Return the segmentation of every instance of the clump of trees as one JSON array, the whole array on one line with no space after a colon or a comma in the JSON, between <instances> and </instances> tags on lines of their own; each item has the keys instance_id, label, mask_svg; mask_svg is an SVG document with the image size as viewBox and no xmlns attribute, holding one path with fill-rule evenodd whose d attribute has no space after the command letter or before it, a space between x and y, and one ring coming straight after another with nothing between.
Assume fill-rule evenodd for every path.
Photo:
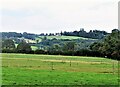
<instances>
[{"instance_id":1,"label":"clump of trees","mask_svg":"<svg viewBox=\"0 0 120 87\"><path fill-rule=\"evenodd\" d=\"M66 31L62 32L62 31L59 33L57 33L53 34L55 33L43 34L45 33L38 34L34 34L25 32L23 33L11 32L0 32L0 35L2 33L2 38L7 38L8 39L9 38L15 38L13 39L22 38L28 39L35 40L36 37L43 36L58 36L62 35L67 36L76 36L88 38L99 39L103 38L104 36L108 34L106 31L95 30L91 30L88 32L87 32L82 28L78 31L74 31L70 32Z\"/></svg>"},{"instance_id":2,"label":"clump of trees","mask_svg":"<svg viewBox=\"0 0 120 87\"><path fill-rule=\"evenodd\" d=\"M43 49L38 49L34 51L32 49L29 43L27 43L24 41L20 42L17 46L16 48L15 45L14 41L10 39L5 39L7 40L3 40L3 45L4 43L2 51L4 53L22 53L37 54L42 54L57 55L68 55L75 56L73 55L80 56L99 56L93 53L95 52L93 52L87 49L82 49L76 50L76 42L72 41L68 41L64 43L63 44L62 46L58 44L54 44L46 49L45 48Z\"/></svg>"},{"instance_id":3,"label":"clump of trees","mask_svg":"<svg viewBox=\"0 0 120 87\"><path fill-rule=\"evenodd\" d=\"M31 53L32 50L30 45L27 43L23 41L17 45L17 48L15 45L14 41L11 39L4 39L6 40L2 40L2 52L5 53Z\"/></svg>"},{"instance_id":4,"label":"clump of trees","mask_svg":"<svg viewBox=\"0 0 120 87\"><path fill-rule=\"evenodd\" d=\"M15 46L14 41L10 39L5 39L7 40L2 40L2 51L3 53L7 53L8 51L8 53L13 52L15 52Z\"/></svg>"},{"instance_id":5,"label":"clump of trees","mask_svg":"<svg viewBox=\"0 0 120 87\"><path fill-rule=\"evenodd\" d=\"M32 50L31 46L27 43L23 41L24 42L19 43L17 47L17 51L21 53L30 53Z\"/></svg>"},{"instance_id":6,"label":"clump of trees","mask_svg":"<svg viewBox=\"0 0 120 87\"><path fill-rule=\"evenodd\" d=\"M104 38L108 33L105 31L95 30L91 30L88 32L85 31L84 28L81 28L80 31L66 32L67 31L61 32L61 35L70 36L78 36L87 38L100 39Z\"/></svg>"},{"instance_id":7,"label":"clump of trees","mask_svg":"<svg viewBox=\"0 0 120 87\"><path fill-rule=\"evenodd\" d=\"M109 58L116 59L120 59L120 31L116 29L111 31L113 32L107 36L103 41L104 42L96 42L90 46L90 48L91 50L100 52L101 54Z\"/></svg>"},{"instance_id":8,"label":"clump of trees","mask_svg":"<svg viewBox=\"0 0 120 87\"><path fill-rule=\"evenodd\" d=\"M19 38L24 38L28 39L35 40L35 37L38 36L38 35L25 32L23 33L10 32L2 32L2 38L8 38L6 39L11 38L16 38L14 39Z\"/></svg>"},{"instance_id":9,"label":"clump of trees","mask_svg":"<svg viewBox=\"0 0 120 87\"><path fill-rule=\"evenodd\" d=\"M9 39L2 41L2 49L7 49L11 50L15 49L15 45L13 40Z\"/></svg>"}]
</instances>

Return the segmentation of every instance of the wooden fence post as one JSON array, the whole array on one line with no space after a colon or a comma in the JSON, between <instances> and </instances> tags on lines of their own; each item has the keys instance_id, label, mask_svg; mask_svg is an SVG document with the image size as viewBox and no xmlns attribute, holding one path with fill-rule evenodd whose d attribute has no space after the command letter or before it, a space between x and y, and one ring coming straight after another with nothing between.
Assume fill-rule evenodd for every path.
<instances>
[{"instance_id":1,"label":"wooden fence post","mask_svg":"<svg viewBox=\"0 0 120 87\"><path fill-rule=\"evenodd\" d=\"M70 61L70 68L71 66L71 59Z\"/></svg>"},{"instance_id":2,"label":"wooden fence post","mask_svg":"<svg viewBox=\"0 0 120 87\"><path fill-rule=\"evenodd\" d=\"M113 76L115 74L115 70L114 59L113 62Z\"/></svg>"},{"instance_id":3,"label":"wooden fence post","mask_svg":"<svg viewBox=\"0 0 120 87\"><path fill-rule=\"evenodd\" d=\"M54 66L52 61L51 64L51 69L54 70Z\"/></svg>"},{"instance_id":4,"label":"wooden fence post","mask_svg":"<svg viewBox=\"0 0 120 87\"><path fill-rule=\"evenodd\" d=\"M118 86L120 86L120 60L118 60Z\"/></svg>"}]
</instances>

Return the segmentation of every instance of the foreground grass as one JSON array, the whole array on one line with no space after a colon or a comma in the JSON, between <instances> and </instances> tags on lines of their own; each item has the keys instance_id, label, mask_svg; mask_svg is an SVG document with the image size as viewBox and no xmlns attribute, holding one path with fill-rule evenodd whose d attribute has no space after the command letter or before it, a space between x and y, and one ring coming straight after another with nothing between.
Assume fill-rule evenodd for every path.
<instances>
[{"instance_id":1,"label":"foreground grass","mask_svg":"<svg viewBox=\"0 0 120 87\"><path fill-rule=\"evenodd\" d=\"M116 79L115 75L108 74L104 74L100 73L99 74L95 73L79 72L67 72L55 70L34 70L28 69L8 68L3 68L3 84L11 85L15 84L13 85L31 85L35 84L40 85L116 85L117 83L117 77Z\"/></svg>"},{"instance_id":2,"label":"foreground grass","mask_svg":"<svg viewBox=\"0 0 120 87\"><path fill-rule=\"evenodd\" d=\"M117 69L117 61L115 61L108 59L93 57L87 57L69 56L63 56L45 55L39 55L21 54L2 54L3 59L2 57L3 81L3 85L116 85L118 84ZM114 64L114 69L113 67Z\"/></svg>"}]
</instances>

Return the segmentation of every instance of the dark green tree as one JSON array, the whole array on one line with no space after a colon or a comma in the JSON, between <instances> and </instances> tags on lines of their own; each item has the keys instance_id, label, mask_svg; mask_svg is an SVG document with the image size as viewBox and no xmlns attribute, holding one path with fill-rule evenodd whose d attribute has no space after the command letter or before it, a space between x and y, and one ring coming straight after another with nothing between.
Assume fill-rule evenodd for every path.
<instances>
[{"instance_id":1,"label":"dark green tree","mask_svg":"<svg viewBox=\"0 0 120 87\"><path fill-rule=\"evenodd\" d=\"M30 45L28 44L30 43L22 42L18 44L17 48L18 52L26 53L32 51L32 49Z\"/></svg>"},{"instance_id":2,"label":"dark green tree","mask_svg":"<svg viewBox=\"0 0 120 87\"><path fill-rule=\"evenodd\" d=\"M98 51L104 54L104 55L109 57L110 59L110 57L114 59L120 59L120 31L118 30L114 30L113 32L106 37L103 41L104 42L99 43L95 43L90 46L91 50Z\"/></svg>"},{"instance_id":3,"label":"dark green tree","mask_svg":"<svg viewBox=\"0 0 120 87\"><path fill-rule=\"evenodd\" d=\"M75 42L71 41L73 42L68 42L64 44L63 49L63 51L74 51L75 46Z\"/></svg>"},{"instance_id":4,"label":"dark green tree","mask_svg":"<svg viewBox=\"0 0 120 87\"><path fill-rule=\"evenodd\" d=\"M5 39L7 40L3 40L2 43L2 49L6 49L11 50L15 49L15 45L13 40L9 39Z\"/></svg>"},{"instance_id":5,"label":"dark green tree","mask_svg":"<svg viewBox=\"0 0 120 87\"><path fill-rule=\"evenodd\" d=\"M90 49L94 51L99 51L101 49L99 48L103 46L103 43L97 42L96 42L94 43L91 45L90 44Z\"/></svg>"},{"instance_id":6,"label":"dark green tree","mask_svg":"<svg viewBox=\"0 0 120 87\"><path fill-rule=\"evenodd\" d=\"M61 51L61 46L59 44L55 44L52 46L53 50L57 51Z\"/></svg>"}]
</instances>

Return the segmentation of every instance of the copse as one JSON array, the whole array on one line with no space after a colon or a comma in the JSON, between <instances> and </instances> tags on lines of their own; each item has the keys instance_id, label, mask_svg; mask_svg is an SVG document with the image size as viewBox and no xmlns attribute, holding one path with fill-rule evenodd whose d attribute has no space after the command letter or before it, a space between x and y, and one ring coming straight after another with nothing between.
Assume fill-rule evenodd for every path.
<instances>
[{"instance_id":1,"label":"copse","mask_svg":"<svg viewBox=\"0 0 120 87\"><path fill-rule=\"evenodd\" d=\"M75 46L75 42L71 41L73 42L68 42L64 44L63 49L63 51L74 51Z\"/></svg>"},{"instance_id":2,"label":"copse","mask_svg":"<svg viewBox=\"0 0 120 87\"><path fill-rule=\"evenodd\" d=\"M103 55L108 57L109 58L116 59L120 60L119 57L120 59L120 31L118 30L113 30L112 33L107 36L103 41L104 42L95 43L90 46L90 49L94 51L98 51L102 53L100 54L104 54Z\"/></svg>"},{"instance_id":3,"label":"copse","mask_svg":"<svg viewBox=\"0 0 120 87\"><path fill-rule=\"evenodd\" d=\"M15 45L13 40L9 39L5 39L7 40L3 40L2 43L2 49L7 49L11 50L15 49Z\"/></svg>"},{"instance_id":4,"label":"copse","mask_svg":"<svg viewBox=\"0 0 120 87\"><path fill-rule=\"evenodd\" d=\"M2 42L2 49L1 49L3 53L14 53L15 51L16 50L14 41L10 39L3 39Z\"/></svg>"},{"instance_id":5,"label":"copse","mask_svg":"<svg viewBox=\"0 0 120 87\"><path fill-rule=\"evenodd\" d=\"M30 47L29 43L27 43L23 41L22 42L18 44L17 48L17 52L24 53L30 53L32 50L31 45Z\"/></svg>"}]
</instances>

